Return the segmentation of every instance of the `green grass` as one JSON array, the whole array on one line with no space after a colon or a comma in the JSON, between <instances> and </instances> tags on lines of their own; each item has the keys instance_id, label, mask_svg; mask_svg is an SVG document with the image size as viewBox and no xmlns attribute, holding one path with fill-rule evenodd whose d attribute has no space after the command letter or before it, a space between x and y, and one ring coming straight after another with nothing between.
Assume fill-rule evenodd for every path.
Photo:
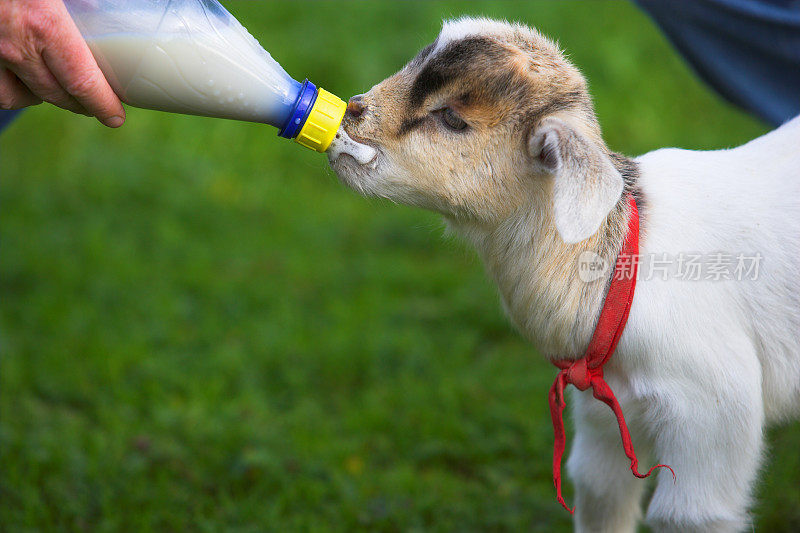
<instances>
[{"instance_id":1,"label":"green grass","mask_svg":"<svg viewBox=\"0 0 800 533\"><path fill-rule=\"evenodd\" d=\"M545 397L555 371L508 327L494 289L469 249L441 238L441 221L433 214L355 196L337 183L322 157L278 139L270 127L130 109L127 126L114 132L86 118L42 106L25 113L0 139L0 331L2 343L0 387L0 528L10 531L67 530L318 531L322 530L437 531L569 531L571 519L555 502L550 475L552 437ZM361 92L398 68L436 34L442 17L471 13L523 20L557 38L588 77L610 147L632 155L666 145L705 149L733 146L760 134L766 128L720 101L695 79L646 18L626 2L500 2L229 2L229 7L292 75L309 78L342 96ZM800 530L799 427L796 423L769 436L771 453L756 509L758 530L774 532Z\"/></svg>"}]
</instances>

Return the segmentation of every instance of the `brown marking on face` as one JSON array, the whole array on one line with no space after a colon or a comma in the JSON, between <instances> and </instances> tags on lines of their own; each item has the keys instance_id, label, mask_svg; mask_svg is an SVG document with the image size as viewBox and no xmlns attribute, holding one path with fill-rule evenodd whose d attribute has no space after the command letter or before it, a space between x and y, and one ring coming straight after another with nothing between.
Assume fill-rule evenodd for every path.
<instances>
[{"instance_id":1,"label":"brown marking on face","mask_svg":"<svg viewBox=\"0 0 800 533\"><path fill-rule=\"evenodd\" d=\"M405 118L398 129L396 136L401 137L408 133L420 125L424 124L426 117L422 116L418 116L410 118Z\"/></svg>"},{"instance_id":2,"label":"brown marking on face","mask_svg":"<svg viewBox=\"0 0 800 533\"><path fill-rule=\"evenodd\" d=\"M448 96L438 105L449 107L475 122L491 127L511 114L517 114L530 105L533 80L532 75L542 68L541 62L531 61L528 55L518 47L490 37L470 37L447 45L426 61L418 58L430 56L431 51L424 51L410 64L417 69L411 68L406 74L413 79L408 94L406 115L397 131L398 136L403 136L424 123L423 116L430 111L426 106L426 102L443 93ZM562 108L560 99L553 99L540 105L537 114L555 111ZM568 102L576 101L580 92L576 90ZM535 90L540 96L543 91Z\"/></svg>"},{"instance_id":3,"label":"brown marking on face","mask_svg":"<svg viewBox=\"0 0 800 533\"><path fill-rule=\"evenodd\" d=\"M427 60L415 79L410 89L408 101L410 108L415 109L420 107L427 97L445 88L456 80L462 80L479 81L488 78L502 78L507 71L501 65L511 52L506 46L494 39L486 37L470 37L462 40L447 44L443 49Z\"/></svg>"}]
</instances>

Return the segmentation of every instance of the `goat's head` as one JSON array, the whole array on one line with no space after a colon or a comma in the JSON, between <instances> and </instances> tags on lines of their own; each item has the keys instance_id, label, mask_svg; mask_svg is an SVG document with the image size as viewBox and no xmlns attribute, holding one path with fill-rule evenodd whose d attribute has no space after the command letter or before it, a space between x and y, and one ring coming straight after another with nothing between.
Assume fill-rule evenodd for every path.
<instances>
[{"instance_id":1,"label":"goat's head","mask_svg":"<svg viewBox=\"0 0 800 533\"><path fill-rule=\"evenodd\" d=\"M551 41L528 27L485 19L465 18L445 23L439 37L397 73L351 100L342 127L355 141L377 147L376 158L363 164L343 154L330 162L341 179L359 192L439 211L452 220L490 225L500 223L518 209L536 210L553 223L566 242L578 242L594 234L622 193L623 179L615 167L601 138L584 78Z\"/></svg>"}]
</instances>

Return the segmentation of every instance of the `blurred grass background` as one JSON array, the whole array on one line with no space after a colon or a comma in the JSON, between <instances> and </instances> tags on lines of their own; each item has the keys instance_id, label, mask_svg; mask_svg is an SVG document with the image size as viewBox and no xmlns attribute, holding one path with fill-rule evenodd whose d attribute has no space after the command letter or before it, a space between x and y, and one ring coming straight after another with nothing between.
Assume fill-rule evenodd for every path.
<instances>
[{"instance_id":1,"label":"blurred grass background","mask_svg":"<svg viewBox=\"0 0 800 533\"><path fill-rule=\"evenodd\" d=\"M437 215L356 196L339 185L322 157L277 139L270 127L130 109L126 126L113 132L88 119L42 105L25 113L0 139L0 333L2 337L0 425L0 528L10 531L64 530L337 531L570 531L571 518L555 501L550 474L552 437L545 396L555 371L511 330L478 261L464 245L443 239ZM362 92L397 69L436 35L442 18L468 13L522 20L557 38L589 79L609 146L632 156L661 146L712 149L734 146L767 131L765 127L722 102L696 80L644 15L626 2L229 2L227 6L295 78L306 76L343 97ZM757 531L800 531L800 427L795 424L771 433L769 455L755 510Z\"/></svg>"}]
</instances>

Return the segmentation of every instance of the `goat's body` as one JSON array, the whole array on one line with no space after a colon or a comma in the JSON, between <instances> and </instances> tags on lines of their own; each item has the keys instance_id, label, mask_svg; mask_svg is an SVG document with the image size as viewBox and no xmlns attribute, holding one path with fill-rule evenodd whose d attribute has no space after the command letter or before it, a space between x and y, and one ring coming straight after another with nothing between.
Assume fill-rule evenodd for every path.
<instances>
[{"instance_id":1,"label":"goat's body","mask_svg":"<svg viewBox=\"0 0 800 533\"><path fill-rule=\"evenodd\" d=\"M660 531L739 531L748 521L746 514L762 454L764 423L792 417L800 410L800 136L799 117L779 129L736 149L707 152L663 149L639 157L638 186L645 201L640 274L629 320L615 355L606 367L606 378L620 400L642 460L649 457L672 466L678 478L675 484L669 472L661 472L648 512L648 521ZM550 357L576 356L587 343L602 302L596 291L584 289L572 270L581 248L566 254L551 233L541 231L541 212L526 212L490 232L451 220L451 225L474 243L499 288L506 310L521 332ZM613 417L590 393L575 391L576 434L568 466L577 487L578 530L618 532L634 530L645 484L630 474ZM739 256L757 269L746 276L731 271L728 279L682 279L677 271L679 257L695 255L713 259L719 252L734 268ZM651 275L649 258L667 261L669 272ZM560 257L562 275L553 273L553 257Z\"/></svg>"},{"instance_id":2,"label":"goat's body","mask_svg":"<svg viewBox=\"0 0 800 533\"><path fill-rule=\"evenodd\" d=\"M658 331L673 331L681 334L665 340L677 353L651 354L656 365L682 364L697 367L697 354L689 354L681 361L681 344L689 352L694 345L733 344L729 355L722 353L719 360L706 362L719 368L711 376L724 374L739 350L738 338L757 356L766 419L771 421L795 414L800 410L800 121L800 116L777 130L735 149L707 152L667 149L652 152L639 159L641 173L639 183L647 200L648 210L641 250L644 255L678 254L696 252L706 254L723 253L735 260L740 253L746 258L761 256L757 279L687 281L673 278L666 281L643 279L638 286L629 324L630 338L648 339ZM628 346L624 343L619 349L625 354ZM691 374L690 368L681 368L681 372Z\"/></svg>"},{"instance_id":3,"label":"goat's body","mask_svg":"<svg viewBox=\"0 0 800 533\"><path fill-rule=\"evenodd\" d=\"M669 473L660 473L657 488L648 511L648 521L662 530L701 531L738 531L748 522L745 514L760 461L765 422L789 418L800 411L800 141L800 117L777 130L736 149L710 152L662 149L640 157L640 183L648 208L640 250L643 256L670 257L691 253L762 256L757 279L688 281L676 278L673 270L666 280L641 272L628 324L605 375L625 409L638 449L675 468L676 484ZM617 531L633 530L643 485L629 476L611 417L584 392L576 394L577 434L568 466L578 488L579 525L588 530Z\"/></svg>"}]
</instances>

